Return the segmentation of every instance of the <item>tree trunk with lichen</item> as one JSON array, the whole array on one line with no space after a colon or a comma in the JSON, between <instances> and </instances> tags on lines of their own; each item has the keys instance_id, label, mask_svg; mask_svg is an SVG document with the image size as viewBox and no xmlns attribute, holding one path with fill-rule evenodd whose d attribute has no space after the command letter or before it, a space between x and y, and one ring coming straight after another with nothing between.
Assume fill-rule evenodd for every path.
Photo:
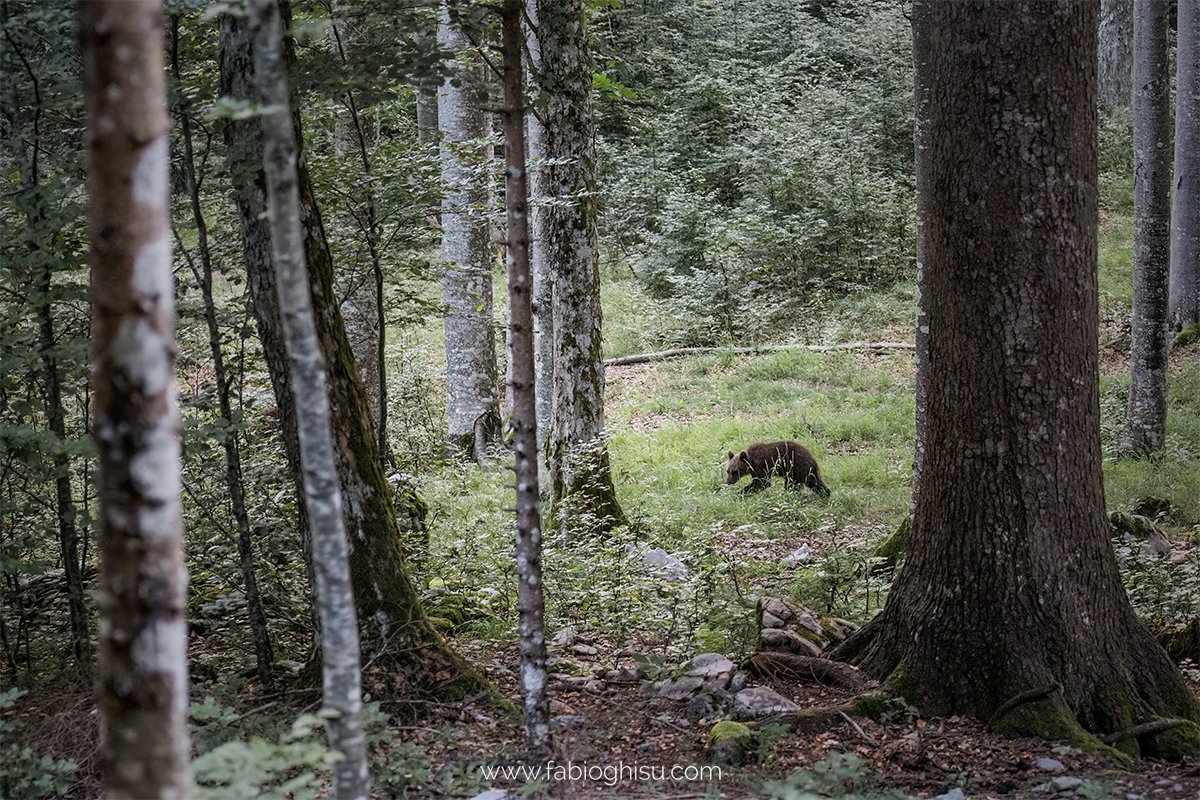
<instances>
[{"instance_id":1,"label":"tree trunk with lichen","mask_svg":"<svg viewBox=\"0 0 1200 800\"><path fill-rule=\"evenodd\" d=\"M931 34L927 297L930 330L924 460L906 562L882 612L832 654L873 674L930 716L961 715L991 721L995 730L1098 745L1095 738L1158 717L1199 718L1196 698L1127 602L1111 545L1104 505L1099 428L1096 145L1096 5L1065 0L1032 4L974 2L929 4ZM1171 731L1118 741L1121 750L1177 757L1200 750L1200 729L1190 722ZM1037 697L1005 710L1005 702L1029 690Z\"/></svg>"},{"instance_id":2,"label":"tree trunk with lichen","mask_svg":"<svg viewBox=\"0 0 1200 800\"><path fill-rule=\"evenodd\" d=\"M384 472L367 400L337 302L333 264L304 157L298 119L294 122L301 154L298 173L300 213L316 328L326 365L345 527L350 546L350 567L359 624L364 690L380 701L433 696L451 698L489 689L491 684L447 645L426 616L405 562L396 511L410 518L424 518L424 501L410 489L394 497ZM264 227L265 198L261 171L242 168L234 173L239 179L237 196L256 311L277 399L288 440L295 436L294 402L279 330L279 311L273 266L260 244L271 240ZM252 61L243 20L226 16L222 21L222 85L233 98L250 98ZM261 134L257 120L229 120L232 144L244 153L262 153ZM287 29L287 4L281 4ZM310 546L305 546L306 560L311 561ZM297 453L292 444L289 459Z\"/></svg>"},{"instance_id":3,"label":"tree trunk with lichen","mask_svg":"<svg viewBox=\"0 0 1200 800\"><path fill-rule=\"evenodd\" d=\"M550 526L566 533L605 531L626 523L612 480L604 428L604 373L601 338L601 315L596 224L598 195L591 99L592 76L582 0L568 3L540 3L538 31L544 75L554 76L553 84L541 88L545 101L546 192L554 203L546 210L543 231L552 284L553 348L552 426L547 439L547 459L552 495Z\"/></svg>"}]
</instances>

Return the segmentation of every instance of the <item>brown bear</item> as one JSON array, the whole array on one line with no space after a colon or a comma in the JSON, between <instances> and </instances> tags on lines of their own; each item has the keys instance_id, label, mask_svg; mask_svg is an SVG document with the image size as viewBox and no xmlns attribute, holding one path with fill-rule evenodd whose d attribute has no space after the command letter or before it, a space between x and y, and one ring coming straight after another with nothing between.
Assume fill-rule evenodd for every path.
<instances>
[{"instance_id":1,"label":"brown bear","mask_svg":"<svg viewBox=\"0 0 1200 800\"><path fill-rule=\"evenodd\" d=\"M797 489L804 484L823 497L829 496L830 491L821 478L819 466L811 452L795 441L781 441L772 443L755 443L735 455L732 451L728 451L727 485L734 484L746 475L752 476L752 482L740 492L753 493L769 487L771 474L783 477L787 487Z\"/></svg>"}]
</instances>

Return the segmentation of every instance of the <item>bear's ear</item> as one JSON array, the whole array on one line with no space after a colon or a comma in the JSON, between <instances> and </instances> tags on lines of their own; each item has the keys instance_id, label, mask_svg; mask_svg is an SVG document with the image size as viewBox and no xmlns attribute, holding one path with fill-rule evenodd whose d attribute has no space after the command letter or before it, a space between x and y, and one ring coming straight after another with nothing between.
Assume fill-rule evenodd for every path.
<instances>
[{"instance_id":1,"label":"bear's ear","mask_svg":"<svg viewBox=\"0 0 1200 800\"><path fill-rule=\"evenodd\" d=\"M744 461L748 461L749 459L748 450L743 450L737 455L738 459Z\"/></svg>"},{"instance_id":2,"label":"bear's ear","mask_svg":"<svg viewBox=\"0 0 1200 800\"><path fill-rule=\"evenodd\" d=\"M734 453L731 451L727 451L727 460L732 460L734 457Z\"/></svg>"}]
</instances>

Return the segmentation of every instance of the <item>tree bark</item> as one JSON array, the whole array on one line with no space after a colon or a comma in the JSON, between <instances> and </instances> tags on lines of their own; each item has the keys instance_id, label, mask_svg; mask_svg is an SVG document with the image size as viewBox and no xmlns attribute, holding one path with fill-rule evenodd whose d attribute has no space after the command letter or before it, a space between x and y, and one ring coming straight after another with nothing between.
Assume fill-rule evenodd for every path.
<instances>
[{"instance_id":1,"label":"tree bark","mask_svg":"<svg viewBox=\"0 0 1200 800\"><path fill-rule=\"evenodd\" d=\"M277 273L279 299L294 388L306 501L310 514L318 607L322 619L323 699L325 708L336 713L328 720L329 743L342 757L333 764L336 797L340 800L365 800L369 790L365 740L362 727L362 697L357 624L333 442L322 355L313 318L304 253L297 174L298 153L282 65L282 33L276 0L252 0L250 7L251 44L256 87L263 110L261 120L272 254Z\"/></svg>"},{"instance_id":2,"label":"tree bark","mask_svg":"<svg viewBox=\"0 0 1200 800\"><path fill-rule=\"evenodd\" d=\"M169 236L168 139L162 18L157 0L86 0L80 4L81 49L87 117L86 130L95 399L94 432L99 462L101 575L98 590L100 652L97 684L102 723L101 761L106 798L188 797L190 793L186 643L186 577L180 497L180 449L174 375L174 299Z\"/></svg>"},{"instance_id":3,"label":"tree bark","mask_svg":"<svg viewBox=\"0 0 1200 800\"><path fill-rule=\"evenodd\" d=\"M398 512L419 526L424 524L425 502L412 490L394 496L383 469L364 392L336 299L333 264L304 155L297 114L292 116L300 158L298 166L299 210L317 334L326 366L344 521L350 548L350 566L355 598L366 690L376 699L392 702L431 696L455 698L491 688L488 682L445 643L425 614L404 560L397 517ZM279 358L278 302L270 256L270 234L261 229L263 189L261 172L243 167L232 171L239 179L239 202L251 289L260 293L255 303L262 335L277 401L284 419L294 433L295 412L285 359ZM241 99L249 98L246 77L254 75L243 21L229 16L222 19L222 81ZM261 140L256 128L231 121L235 147L245 153L261 152ZM311 571L312 553L306 544L305 557ZM281 4L286 27L288 5Z\"/></svg>"},{"instance_id":4,"label":"tree bark","mask_svg":"<svg viewBox=\"0 0 1200 800\"><path fill-rule=\"evenodd\" d=\"M535 401L534 332L532 311L524 127L522 51L523 39L521 22L524 0L505 0L501 10L503 63L508 290L510 313L509 331L510 395L516 482L516 560L518 579L518 630L521 660L519 677L524 711L526 764L544 765L551 757L544 614L537 423Z\"/></svg>"},{"instance_id":5,"label":"tree bark","mask_svg":"<svg viewBox=\"0 0 1200 800\"><path fill-rule=\"evenodd\" d=\"M914 166L916 177L915 207L916 225L916 323L914 341L915 367L915 441L912 482L912 494L907 521L910 528L920 490L925 444L926 407L928 395L929 357L929 314L925 275L930 245L929 239L928 208L933 165L930 159L930 107L931 101L930 66L932 39L930 24L930 0L914 0L911 18L913 39L914 83Z\"/></svg>"},{"instance_id":6,"label":"tree bark","mask_svg":"<svg viewBox=\"0 0 1200 800\"><path fill-rule=\"evenodd\" d=\"M497 363L493 327L492 263L487 216L488 178L484 105L486 101L480 58L461 31L452 24L448 7L443 3L438 39L442 46L458 54L453 78L447 79L438 93L438 121L443 135L441 142L442 179L447 188L441 211L443 260L447 263L443 277L443 297L447 308L444 326L447 369L447 449L454 454L464 454L482 463L489 447L500 435Z\"/></svg>"},{"instance_id":7,"label":"tree bark","mask_svg":"<svg viewBox=\"0 0 1200 800\"><path fill-rule=\"evenodd\" d=\"M526 85L532 101L526 115L526 137L529 208L530 252L530 267L532 275L532 307L534 331L534 356L539 457L544 467L548 439L553 419L553 376L554 354L552 279L547 250L546 233L547 198L546 181L546 131L539 111L542 59L537 30L538 24L537 0L526 0L526 52L528 56L530 79Z\"/></svg>"},{"instance_id":8,"label":"tree bark","mask_svg":"<svg viewBox=\"0 0 1200 800\"><path fill-rule=\"evenodd\" d=\"M1197 702L1163 651L1135 616L1122 587L1105 517L1099 428L1096 141L1096 5L1063 0L1025 4L984 2L931 3L928 241L929 375L924 457L907 561L881 613L832 654L856 664L932 716L958 714L988 721L1010 698L1031 689L1047 689L1042 700L1014 708L992 723L998 730L1095 743L1083 731L1104 734L1159 715L1197 719ZM1120 748L1175 755L1197 743L1148 736Z\"/></svg>"},{"instance_id":9,"label":"tree bark","mask_svg":"<svg viewBox=\"0 0 1200 800\"><path fill-rule=\"evenodd\" d=\"M1111 114L1120 108L1130 108L1134 83L1132 75L1134 52L1132 35L1134 0L1101 0L1101 12L1099 34L1099 91L1104 113Z\"/></svg>"},{"instance_id":10,"label":"tree bark","mask_svg":"<svg viewBox=\"0 0 1200 800\"><path fill-rule=\"evenodd\" d=\"M545 239L552 284L553 320L553 423L548 435L547 456L552 496L552 526L568 534L589 531L604 531L626 523L612 480L604 428L604 384L596 223L597 213L596 162L591 100L592 75L583 1L539 3L539 34L544 74L555 78L545 92L546 125L547 193L553 202L546 215Z\"/></svg>"},{"instance_id":11,"label":"tree bark","mask_svg":"<svg viewBox=\"0 0 1200 800\"><path fill-rule=\"evenodd\" d=\"M1142 457L1159 452L1165 444L1168 356L1167 320L1171 233L1170 166L1170 85L1168 46L1168 0L1134 0L1134 87L1133 102L1135 187L1131 381L1122 451Z\"/></svg>"},{"instance_id":12,"label":"tree bark","mask_svg":"<svg viewBox=\"0 0 1200 800\"><path fill-rule=\"evenodd\" d=\"M1193 2L1178 2L1178 15L1174 182L1171 230L1171 260L1169 272L1169 325L1177 332L1190 325L1200 324L1200 4Z\"/></svg>"}]
</instances>

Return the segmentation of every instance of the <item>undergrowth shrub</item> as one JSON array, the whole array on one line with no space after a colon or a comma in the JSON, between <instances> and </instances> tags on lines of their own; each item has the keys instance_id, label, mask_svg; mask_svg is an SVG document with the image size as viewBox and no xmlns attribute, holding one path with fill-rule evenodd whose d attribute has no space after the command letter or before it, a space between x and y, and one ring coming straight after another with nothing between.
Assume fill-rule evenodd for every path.
<instances>
[{"instance_id":1,"label":"undergrowth shrub","mask_svg":"<svg viewBox=\"0 0 1200 800\"><path fill-rule=\"evenodd\" d=\"M78 767L74 761L54 758L48 755L38 756L24 734L23 726L18 720L9 717L9 710L25 691L13 688L0 693L0 798L36 798L51 795L62 795L71 787Z\"/></svg>"}]
</instances>

